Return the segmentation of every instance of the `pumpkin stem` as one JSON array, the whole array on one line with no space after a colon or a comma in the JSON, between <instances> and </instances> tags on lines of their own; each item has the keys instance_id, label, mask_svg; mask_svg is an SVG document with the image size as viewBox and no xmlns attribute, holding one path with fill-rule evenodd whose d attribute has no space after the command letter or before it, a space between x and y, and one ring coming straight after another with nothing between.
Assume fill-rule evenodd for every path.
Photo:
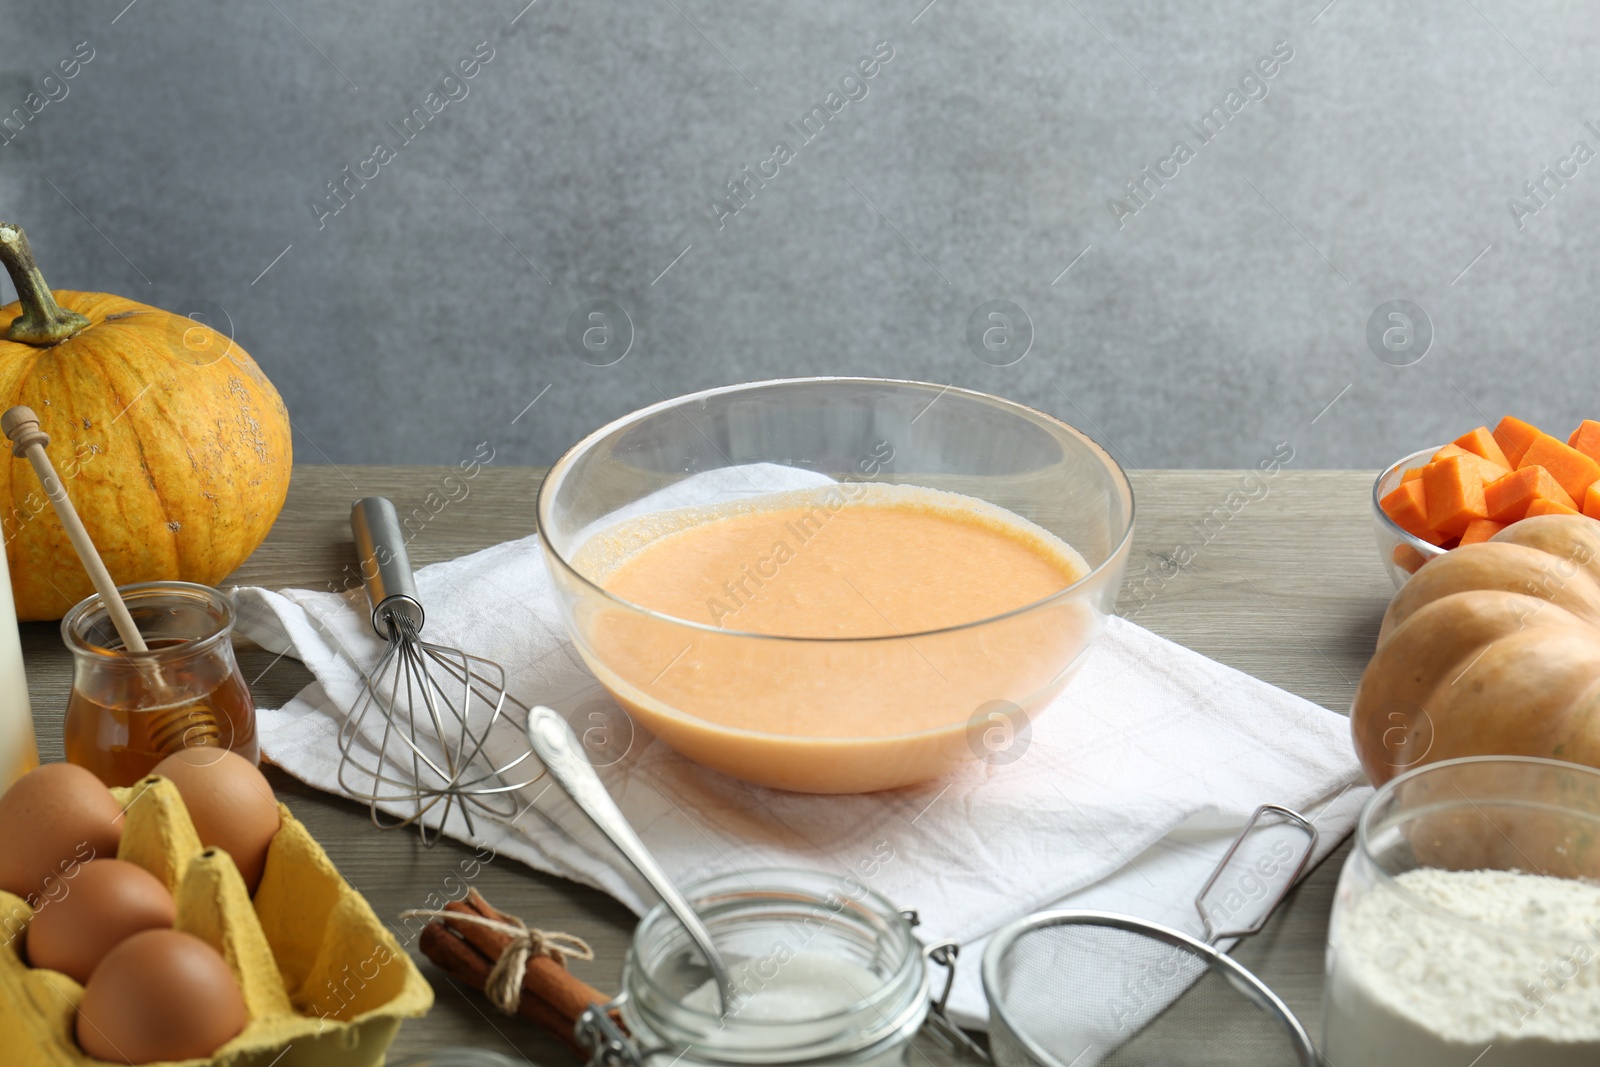
<instances>
[{"instance_id":1,"label":"pumpkin stem","mask_svg":"<svg viewBox=\"0 0 1600 1067\"><path fill-rule=\"evenodd\" d=\"M0 258L17 291L22 312L11 324L5 336L9 340L37 346L50 346L65 340L89 325L90 321L82 314L63 308L58 304L38 268L23 230L13 224L0 222Z\"/></svg>"}]
</instances>

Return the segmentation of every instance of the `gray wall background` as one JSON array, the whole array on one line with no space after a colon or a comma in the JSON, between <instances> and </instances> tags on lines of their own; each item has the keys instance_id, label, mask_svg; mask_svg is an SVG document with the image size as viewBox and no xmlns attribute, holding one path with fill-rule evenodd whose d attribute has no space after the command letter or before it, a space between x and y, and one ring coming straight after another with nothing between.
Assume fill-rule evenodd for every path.
<instances>
[{"instance_id":1,"label":"gray wall background","mask_svg":"<svg viewBox=\"0 0 1600 1067\"><path fill-rule=\"evenodd\" d=\"M24 224L53 285L113 291L229 327L282 391L295 423L297 458L310 462L457 462L487 439L501 463L546 463L585 431L660 397L743 379L831 373L921 378L994 392L1058 413L1139 466L1244 466L1292 440L1300 466L1375 466L1508 411L1560 430L1599 412L1594 348L1600 160L1585 165L1519 226L1506 202L1582 142L1600 151L1599 12L1580 0L1145 0L812 2L677 0L443 2L314 0L10 0L0 55L0 114L19 106L82 40L95 55L0 151L0 216ZM612 365L567 343L568 318L594 299L611 299L633 324L627 357ZM882 40L895 55L807 146L787 130ZM1208 144L1189 128L1282 40L1294 55ZM392 129L481 41L494 56L408 145ZM796 156L719 230L711 202L784 139ZM1182 139L1195 156L1120 225L1107 202ZM1368 343L1368 319L1392 299L1419 305L1433 327L1398 353ZM1012 352L1033 334L1017 363L968 344L968 318L991 299L1014 303ZM321 227L311 204L382 140L398 154Z\"/></svg>"}]
</instances>

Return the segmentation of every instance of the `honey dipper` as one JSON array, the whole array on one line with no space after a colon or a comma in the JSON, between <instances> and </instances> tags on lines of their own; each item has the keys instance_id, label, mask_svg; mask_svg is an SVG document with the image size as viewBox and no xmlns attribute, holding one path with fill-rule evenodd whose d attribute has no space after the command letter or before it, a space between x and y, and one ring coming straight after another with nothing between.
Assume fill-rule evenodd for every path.
<instances>
[{"instance_id":1,"label":"honey dipper","mask_svg":"<svg viewBox=\"0 0 1600 1067\"><path fill-rule=\"evenodd\" d=\"M150 651L45 451L50 439L40 426L36 413L27 406L14 406L0 416L0 429L13 443L13 456L29 460L127 651L136 656ZM202 709L183 706L157 713L148 721L148 737L151 748L162 756L185 746L186 735L192 729L213 739L221 735L210 715L197 721L194 714ZM171 694L158 665L143 658L134 660L157 694ZM176 701L159 699L158 704L167 705Z\"/></svg>"}]
</instances>

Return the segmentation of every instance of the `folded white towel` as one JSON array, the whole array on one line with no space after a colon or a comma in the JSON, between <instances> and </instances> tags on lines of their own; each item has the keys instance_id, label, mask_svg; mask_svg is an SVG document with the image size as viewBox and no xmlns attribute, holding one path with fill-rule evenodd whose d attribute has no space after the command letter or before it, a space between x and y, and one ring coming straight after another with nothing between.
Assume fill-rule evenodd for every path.
<instances>
[{"instance_id":1,"label":"folded white towel","mask_svg":"<svg viewBox=\"0 0 1600 1067\"><path fill-rule=\"evenodd\" d=\"M1246 819L1263 802L1286 805L1311 815L1322 834L1315 858L1325 856L1352 827L1366 795L1344 717L1192 652L1122 619L1112 619L1079 674L1032 724L1031 745L1015 763L975 763L937 782L885 793L851 796L798 795L746 784L692 764L633 726L584 667L563 630L535 536L420 569L416 576L429 639L486 657L506 667L510 693L557 709L616 760L598 770L622 810L677 884L740 869L801 866L852 875L899 906L918 910L924 939L956 938L964 947L951 1009L963 1025L982 1026L988 1017L977 973L982 944L1000 925L1045 907L1088 907L1140 915L1199 934L1193 897ZM318 680L283 708L258 710L261 748L274 763L314 786L338 793L336 734L361 689L361 669L375 663L384 646L372 633L363 592L236 590L240 633L305 662ZM526 795L533 807L511 825L478 820L476 840L533 867L601 888L640 913L655 901L559 790L540 781ZM769 467L737 482L682 483L638 510L796 486ZM504 759L528 747L509 727L493 738L492 758ZM445 832L467 838L453 816Z\"/></svg>"}]
</instances>

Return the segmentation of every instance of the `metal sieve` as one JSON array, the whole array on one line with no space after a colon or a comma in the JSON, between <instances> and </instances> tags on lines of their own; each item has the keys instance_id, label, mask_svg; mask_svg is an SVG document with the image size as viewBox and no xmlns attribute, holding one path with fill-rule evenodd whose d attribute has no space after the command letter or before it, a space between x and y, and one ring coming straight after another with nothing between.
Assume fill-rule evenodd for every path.
<instances>
[{"instance_id":1,"label":"metal sieve","mask_svg":"<svg viewBox=\"0 0 1600 1067\"><path fill-rule=\"evenodd\" d=\"M1245 1063L1317 1066L1317 1052L1294 1014L1260 979L1216 947L1218 942L1257 933L1309 863L1317 837L1316 829L1298 813L1272 804L1257 809L1194 900L1207 937L1203 940L1151 921L1099 911L1063 910L1038 913L1007 926L993 936L983 957L982 978L990 1009L990 1051L998 1067L1192 1067ZM1275 845L1275 873L1289 871L1274 894L1264 891L1258 914L1247 926L1225 926L1217 922L1219 907L1206 903L1233 868L1241 848L1268 814L1280 817L1274 826L1304 841L1296 856L1283 856L1284 846Z\"/></svg>"}]
</instances>

